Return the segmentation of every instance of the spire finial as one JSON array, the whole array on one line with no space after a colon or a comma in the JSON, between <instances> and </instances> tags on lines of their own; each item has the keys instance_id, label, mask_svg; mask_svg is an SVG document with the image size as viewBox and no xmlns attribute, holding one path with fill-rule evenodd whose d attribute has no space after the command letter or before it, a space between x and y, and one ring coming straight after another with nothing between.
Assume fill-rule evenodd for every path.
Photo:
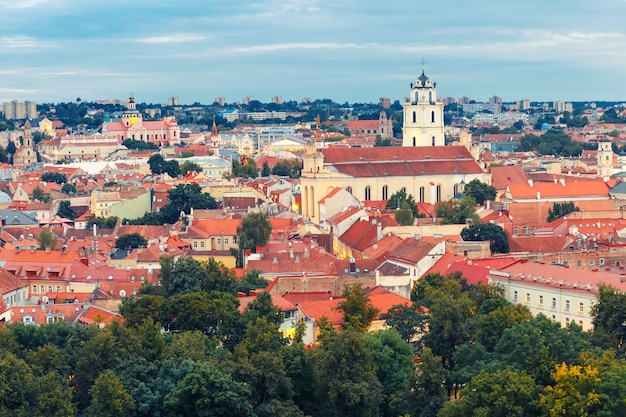
<instances>
[{"instance_id":1,"label":"spire finial","mask_svg":"<svg viewBox=\"0 0 626 417\"><path fill-rule=\"evenodd\" d=\"M424 74L425 68L425 61L423 57L422 57L421 61L422 67L422 74Z\"/></svg>"}]
</instances>

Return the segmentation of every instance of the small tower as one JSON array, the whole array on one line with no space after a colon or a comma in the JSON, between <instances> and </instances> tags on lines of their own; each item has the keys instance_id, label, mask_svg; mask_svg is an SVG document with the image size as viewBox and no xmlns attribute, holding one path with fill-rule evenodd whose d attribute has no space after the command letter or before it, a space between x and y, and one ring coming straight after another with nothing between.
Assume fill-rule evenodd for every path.
<instances>
[{"instance_id":1,"label":"small tower","mask_svg":"<svg viewBox=\"0 0 626 417\"><path fill-rule=\"evenodd\" d=\"M426 146L445 146L445 141L443 111L443 102L437 99L436 84L431 81L425 74L424 69L424 63L422 59L422 74L412 83L410 83L410 96L403 104L404 121L403 124L403 146L407 147Z\"/></svg>"},{"instance_id":2,"label":"small tower","mask_svg":"<svg viewBox=\"0 0 626 417\"><path fill-rule=\"evenodd\" d=\"M215 120L214 118L213 122L210 139L210 144L212 148L218 149L220 144L220 137Z\"/></svg>"},{"instance_id":3,"label":"small tower","mask_svg":"<svg viewBox=\"0 0 626 417\"><path fill-rule=\"evenodd\" d=\"M128 110L124 111L122 115L122 121L125 127L129 127L133 125L138 122L142 122L142 116L140 112L136 108L136 103L135 99L131 93L131 97L129 97L127 107Z\"/></svg>"},{"instance_id":4,"label":"small tower","mask_svg":"<svg viewBox=\"0 0 626 417\"><path fill-rule=\"evenodd\" d=\"M605 137L599 140L598 144L597 157L597 175L607 180L613 173L613 157L612 142Z\"/></svg>"}]
</instances>

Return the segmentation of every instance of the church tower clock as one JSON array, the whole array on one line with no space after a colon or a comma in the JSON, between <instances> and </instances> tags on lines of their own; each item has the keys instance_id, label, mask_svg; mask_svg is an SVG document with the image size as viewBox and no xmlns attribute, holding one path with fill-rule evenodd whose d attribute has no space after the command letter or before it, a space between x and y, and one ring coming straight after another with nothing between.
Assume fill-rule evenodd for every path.
<instances>
[{"instance_id":1,"label":"church tower clock","mask_svg":"<svg viewBox=\"0 0 626 417\"><path fill-rule=\"evenodd\" d=\"M407 147L426 146L445 146L445 141L443 111L443 102L437 99L436 86L424 73L424 67L422 64L422 74L412 83L410 83L410 95L403 104L403 112L404 116L403 129L403 146Z\"/></svg>"}]
</instances>

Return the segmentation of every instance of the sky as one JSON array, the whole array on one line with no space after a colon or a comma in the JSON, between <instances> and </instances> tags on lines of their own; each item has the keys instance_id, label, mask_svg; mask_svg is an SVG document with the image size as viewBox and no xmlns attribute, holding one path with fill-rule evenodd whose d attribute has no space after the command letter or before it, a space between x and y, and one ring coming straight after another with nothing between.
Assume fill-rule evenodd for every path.
<instances>
[{"instance_id":1,"label":"sky","mask_svg":"<svg viewBox=\"0 0 626 417\"><path fill-rule=\"evenodd\" d=\"M368 0L132 0L0 0L0 103L14 99L47 103L112 99L125 100L132 94L138 102L165 103L168 97L178 97L181 104L209 104L222 95L228 103L237 102L248 96L265 103L275 96L298 101L306 97L327 98L339 103L370 103L384 97L402 101L409 93L409 84L421 74L423 59L426 75L436 83L439 97L468 97L482 102L497 94L505 101L528 99L532 101L626 101L626 0L532 0L518 1L488 0L441 0L437 1L395 0L380 1Z\"/></svg>"}]
</instances>

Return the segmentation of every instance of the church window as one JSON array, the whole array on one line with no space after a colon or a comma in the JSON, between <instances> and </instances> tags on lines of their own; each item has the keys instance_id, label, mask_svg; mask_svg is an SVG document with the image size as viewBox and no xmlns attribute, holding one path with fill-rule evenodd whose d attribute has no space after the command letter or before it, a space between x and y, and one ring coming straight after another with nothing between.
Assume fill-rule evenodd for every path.
<instances>
[{"instance_id":1,"label":"church window","mask_svg":"<svg viewBox=\"0 0 626 417\"><path fill-rule=\"evenodd\" d=\"M367 201L371 200L371 188L370 186L366 186L365 191L365 200Z\"/></svg>"},{"instance_id":2,"label":"church window","mask_svg":"<svg viewBox=\"0 0 626 417\"><path fill-rule=\"evenodd\" d=\"M435 111L432 111L431 114L431 122L434 123L435 123Z\"/></svg>"},{"instance_id":3,"label":"church window","mask_svg":"<svg viewBox=\"0 0 626 417\"><path fill-rule=\"evenodd\" d=\"M437 202L441 201L441 185L437 185L436 190L436 200Z\"/></svg>"},{"instance_id":4,"label":"church window","mask_svg":"<svg viewBox=\"0 0 626 417\"><path fill-rule=\"evenodd\" d=\"M432 139L432 146L435 146L436 142L435 136L433 136Z\"/></svg>"},{"instance_id":5,"label":"church window","mask_svg":"<svg viewBox=\"0 0 626 417\"><path fill-rule=\"evenodd\" d=\"M413 146L416 146L416 139L417 138L413 137Z\"/></svg>"},{"instance_id":6,"label":"church window","mask_svg":"<svg viewBox=\"0 0 626 417\"><path fill-rule=\"evenodd\" d=\"M417 112L413 111L412 116L412 122L415 123L416 123L416 113Z\"/></svg>"},{"instance_id":7,"label":"church window","mask_svg":"<svg viewBox=\"0 0 626 417\"><path fill-rule=\"evenodd\" d=\"M388 186L386 185L385 184L382 188L382 200L388 200Z\"/></svg>"},{"instance_id":8,"label":"church window","mask_svg":"<svg viewBox=\"0 0 626 417\"><path fill-rule=\"evenodd\" d=\"M419 201L423 203L424 201L425 203L425 189L422 185L419 190Z\"/></svg>"},{"instance_id":9,"label":"church window","mask_svg":"<svg viewBox=\"0 0 626 417\"><path fill-rule=\"evenodd\" d=\"M429 102L433 103L431 102L433 101L432 98L432 93L433 92L429 91Z\"/></svg>"}]
</instances>

